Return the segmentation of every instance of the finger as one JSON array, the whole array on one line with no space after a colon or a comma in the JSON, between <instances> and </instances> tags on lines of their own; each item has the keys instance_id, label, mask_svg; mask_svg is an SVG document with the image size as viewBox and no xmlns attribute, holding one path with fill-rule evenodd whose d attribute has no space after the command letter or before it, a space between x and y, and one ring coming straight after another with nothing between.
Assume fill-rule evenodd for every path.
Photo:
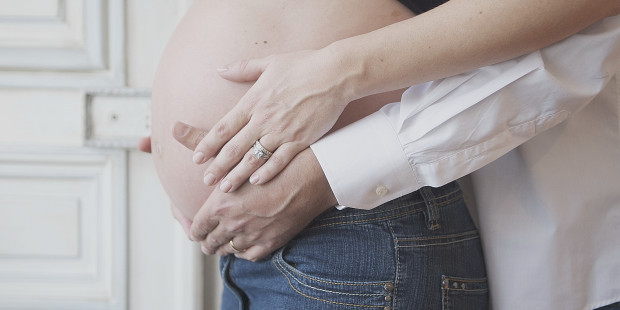
<instances>
[{"instance_id":1,"label":"finger","mask_svg":"<svg viewBox=\"0 0 620 310\"><path fill-rule=\"evenodd\" d=\"M240 103L230 111L219 121L215 125L200 141L195 148L193 158L194 163L199 164L203 164L209 159L216 156L224 146L230 144L230 140L249 122L249 115L239 106L243 105ZM234 153L236 144L231 144L226 151ZM240 159L243 153L239 153L237 161Z\"/></svg>"},{"instance_id":2,"label":"finger","mask_svg":"<svg viewBox=\"0 0 620 310\"><path fill-rule=\"evenodd\" d=\"M171 204L171 210L174 218L181 224L182 228L187 236L189 239L190 237L190 228L192 224L192 221L183 214L182 213L177 207Z\"/></svg>"},{"instance_id":3,"label":"finger","mask_svg":"<svg viewBox=\"0 0 620 310\"><path fill-rule=\"evenodd\" d=\"M294 143L285 143L278 148L269 159L252 174L249 180L251 184L259 185L267 182L274 178L278 174L291 162L294 157L304 149L303 145Z\"/></svg>"},{"instance_id":4,"label":"finger","mask_svg":"<svg viewBox=\"0 0 620 310\"><path fill-rule=\"evenodd\" d=\"M175 122L173 129L173 135L175 139L190 150L194 150L200 141L204 138L207 133L207 131L191 126L182 122Z\"/></svg>"},{"instance_id":5,"label":"finger","mask_svg":"<svg viewBox=\"0 0 620 310\"><path fill-rule=\"evenodd\" d=\"M266 67L269 62L270 57L261 58L245 60L230 64L218 69L217 70L221 77L228 80L236 82L249 82L256 81L264 71Z\"/></svg>"},{"instance_id":6,"label":"finger","mask_svg":"<svg viewBox=\"0 0 620 310\"><path fill-rule=\"evenodd\" d=\"M149 135L148 137L144 137L139 139L137 142L137 149L143 152L147 153L151 153L151 138Z\"/></svg>"},{"instance_id":7,"label":"finger","mask_svg":"<svg viewBox=\"0 0 620 310\"><path fill-rule=\"evenodd\" d=\"M231 240L236 236L233 233L227 230L223 229L222 225L218 225L211 233L210 232L202 242L201 240L201 248L205 254L209 255L213 255L217 253L218 249L226 245Z\"/></svg>"},{"instance_id":8,"label":"finger","mask_svg":"<svg viewBox=\"0 0 620 310\"><path fill-rule=\"evenodd\" d=\"M219 224L218 220L211 219L207 212L207 208L202 207L195 216L192 223L190 228L190 232L189 236L192 241L200 241L205 240L208 234L218 227Z\"/></svg>"},{"instance_id":9,"label":"finger","mask_svg":"<svg viewBox=\"0 0 620 310\"><path fill-rule=\"evenodd\" d=\"M254 262L256 262L264 258L275 251L277 249L273 249L267 248L261 245L255 245L257 246L252 246L250 247L245 251L241 253L232 253L238 258L239 258ZM235 244L236 246L236 241Z\"/></svg>"},{"instance_id":10,"label":"finger","mask_svg":"<svg viewBox=\"0 0 620 310\"><path fill-rule=\"evenodd\" d=\"M222 149L208 166L205 172L204 182L208 185L213 185L216 183L229 173L234 166L238 164L255 142L255 134L250 132L250 130L242 130L223 146ZM225 182L219 185L223 191L226 192L230 189L230 182Z\"/></svg>"},{"instance_id":11,"label":"finger","mask_svg":"<svg viewBox=\"0 0 620 310\"><path fill-rule=\"evenodd\" d=\"M220 183L220 190L227 193L235 191L237 189L247 181L251 174L257 170L266 160L255 155L254 150L251 148L246 154L243 159L238 165L234 167L232 171L226 175L224 179Z\"/></svg>"},{"instance_id":12,"label":"finger","mask_svg":"<svg viewBox=\"0 0 620 310\"><path fill-rule=\"evenodd\" d=\"M225 244L224 244L217 249L216 254L220 256L225 256L231 254L241 254L247 251L251 246L242 240L241 236L235 236ZM232 240L232 245L231 243Z\"/></svg>"}]
</instances>

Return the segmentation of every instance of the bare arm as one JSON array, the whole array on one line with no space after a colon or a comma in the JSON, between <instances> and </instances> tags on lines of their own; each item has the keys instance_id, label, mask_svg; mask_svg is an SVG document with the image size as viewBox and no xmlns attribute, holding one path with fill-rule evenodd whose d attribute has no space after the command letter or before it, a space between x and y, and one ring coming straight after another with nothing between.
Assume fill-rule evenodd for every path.
<instances>
[{"instance_id":1,"label":"bare arm","mask_svg":"<svg viewBox=\"0 0 620 310\"><path fill-rule=\"evenodd\" d=\"M349 84L357 87L353 98L382 91L396 89L457 74L513 58L544 47L567 37L604 18L620 14L620 2L605 0L515 0L505 1L471 0L451 0L445 4L424 14L369 33L336 42L327 48L339 59L348 59L347 65L358 72Z\"/></svg>"},{"instance_id":2,"label":"bare arm","mask_svg":"<svg viewBox=\"0 0 620 310\"><path fill-rule=\"evenodd\" d=\"M233 191L252 175L255 184L264 183L281 171L296 154L321 137L331 128L347 104L354 99L380 92L392 90L456 74L516 57L558 41L606 17L620 13L620 2L605 0L583 0L561 1L520 0L500 1L477 0L471 1L453 0L427 13L369 33L338 41L320 50L277 55L230 65L220 75L233 81L257 81L235 108L217 123L196 150L196 163L203 163L209 158L217 156L206 172L212 185L227 175L223 182L223 191ZM244 154L258 139L269 150L275 150L273 157L261 167L264 161L251 160L251 153ZM247 160L240 161L245 154Z\"/></svg>"}]
</instances>

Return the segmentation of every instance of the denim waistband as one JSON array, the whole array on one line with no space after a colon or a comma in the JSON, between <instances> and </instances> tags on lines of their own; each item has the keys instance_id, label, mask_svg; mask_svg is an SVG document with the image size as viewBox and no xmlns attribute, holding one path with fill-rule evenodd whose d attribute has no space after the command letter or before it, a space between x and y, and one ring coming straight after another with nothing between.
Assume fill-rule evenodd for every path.
<instances>
[{"instance_id":1,"label":"denim waistband","mask_svg":"<svg viewBox=\"0 0 620 310\"><path fill-rule=\"evenodd\" d=\"M315 219L308 227L309 229L346 223L350 224L381 220L386 220L414 213L427 211L429 214L429 228L432 230L435 224L433 222L437 220L438 213L438 209L462 198L462 192L457 182L452 182L438 188L428 187L424 187L419 190L385 203L373 209L367 210L348 208L341 210L334 208L325 212Z\"/></svg>"}]
</instances>

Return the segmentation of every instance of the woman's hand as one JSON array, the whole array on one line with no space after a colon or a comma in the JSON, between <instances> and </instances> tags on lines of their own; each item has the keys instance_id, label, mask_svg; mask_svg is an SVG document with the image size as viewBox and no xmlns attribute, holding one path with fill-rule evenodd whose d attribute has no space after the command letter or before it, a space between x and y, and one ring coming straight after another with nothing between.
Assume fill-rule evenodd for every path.
<instances>
[{"instance_id":1,"label":"woman's hand","mask_svg":"<svg viewBox=\"0 0 620 310\"><path fill-rule=\"evenodd\" d=\"M221 180L220 189L224 192L232 192L249 179L251 184L264 184L280 172L295 156L330 130L348 103L356 98L351 81L361 74L362 70L336 57L326 49L302 51L277 55L235 63L219 70L222 77L235 82L256 82L233 109L221 119L197 146L193 157L194 163L201 164L215 156L206 171L204 180L207 185L213 185ZM254 146L257 140L261 146ZM273 152L271 157L264 155Z\"/></svg>"}]
</instances>

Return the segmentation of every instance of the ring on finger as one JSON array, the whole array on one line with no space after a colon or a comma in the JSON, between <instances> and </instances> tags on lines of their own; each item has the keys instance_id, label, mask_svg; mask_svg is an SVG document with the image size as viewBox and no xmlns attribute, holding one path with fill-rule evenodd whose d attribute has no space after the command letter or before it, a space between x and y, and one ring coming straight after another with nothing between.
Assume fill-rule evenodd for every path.
<instances>
[{"instance_id":1,"label":"ring on finger","mask_svg":"<svg viewBox=\"0 0 620 310\"><path fill-rule=\"evenodd\" d=\"M257 159L264 159L266 160L270 158L273 154L274 153L268 150L257 140L253 146L252 147L253 152Z\"/></svg>"},{"instance_id":2,"label":"ring on finger","mask_svg":"<svg viewBox=\"0 0 620 310\"><path fill-rule=\"evenodd\" d=\"M234 252L235 251L237 253L242 253L246 251L246 249L240 249L236 247L232 239L229 242L230 245Z\"/></svg>"}]
</instances>

